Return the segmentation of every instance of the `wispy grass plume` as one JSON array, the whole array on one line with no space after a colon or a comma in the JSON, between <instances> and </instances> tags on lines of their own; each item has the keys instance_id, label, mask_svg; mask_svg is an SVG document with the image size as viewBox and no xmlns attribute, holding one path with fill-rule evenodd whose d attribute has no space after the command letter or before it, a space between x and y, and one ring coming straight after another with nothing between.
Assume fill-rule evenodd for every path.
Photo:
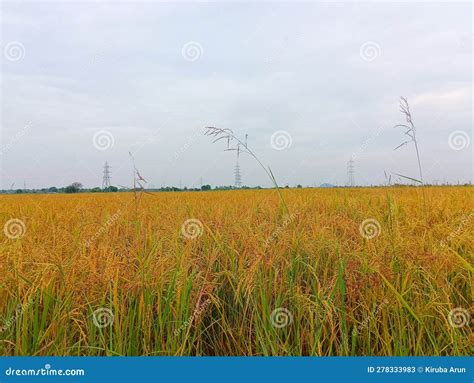
<instances>
[{"instance_id":1,"label":"wispy grass plume","mask_svg":"<svg viewBox=\"0 0 474 383\"><path fill-rule=\"evenodd\" d=\"M421 162L417 138L417 130L415 125L413 121L409 105L407 98L401 96L399 104L400 108L400 112L405 116L406 124L398 124L393 127L397 128L399 127L405 129L404 133L408 138L394 149L394 151L412 142L414 144L416 153L419 172L419 179L414 178L399 174L395 174L406 179L420 183L422 187L424 187L424 182ZM423 196L425 210L426 212L426 198L425 193L423 188Z\"/></svg>"},{"instance_id":2,"label":"wispy grass plume","mask_svg":"<svg viewBox=\"0 0 474 383\"><path fill-rule=\"evenodd\" d=\"M265 166L251 149L247 146L247 140L244 142L235 136L232 130L228 129L224 129L215 127L205 127L205 135L210 136L214 138L214 143L220 141L227 141L227 146L226 151L236 151L239 153L246 153L252 156L257 162L265 172L277 190L283 205L287 213L289 214L289 210L284 198L281 192L280 188L270 167ZM231 146L231 145L234 141L237 142L236 148Z\"/></svg>"}]
</instances>

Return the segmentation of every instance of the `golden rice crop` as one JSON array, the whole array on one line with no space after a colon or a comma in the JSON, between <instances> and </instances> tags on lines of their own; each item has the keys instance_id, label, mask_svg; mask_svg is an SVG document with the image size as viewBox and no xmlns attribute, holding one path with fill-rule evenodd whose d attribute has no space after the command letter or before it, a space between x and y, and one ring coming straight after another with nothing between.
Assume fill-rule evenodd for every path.
<instances>
[{"instance_id":1,"label":"golden rice crop","mask_svg":"<svg viewBox=\"0 0 474 383\"><path fill-rule=\"evenodd\" d=\"M143 194L136 200L133 193L116 193L61 195L0 195L0 216L3 227L0 255L0 354L8 355L468 355L472 346L470 315L472 308L473 201L474 193L471 187L426 188L427 211L423 210L419 188L388 188L328 189L291 189L282 191L289 213L283 207L276 190L253 190Z\"/></svg>"}]
</instances>

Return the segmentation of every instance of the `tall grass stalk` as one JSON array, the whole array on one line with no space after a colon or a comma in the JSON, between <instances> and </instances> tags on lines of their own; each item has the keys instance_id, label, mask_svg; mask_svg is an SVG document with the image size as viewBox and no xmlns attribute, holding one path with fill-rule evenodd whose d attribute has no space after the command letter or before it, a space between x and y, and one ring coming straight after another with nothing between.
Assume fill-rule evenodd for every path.
<instances>
[{"instance_id":1,"label":"tall grass stalk","mask_svg":"<svg viewBox=\"0 0 474 383\"><path fill-rule=\"evenodd\" d=\"M414 143L417 159L419 174L420 179L419 180L406 176L400 174L396 174L404 178L415 181L421 184L422 190L424 209L426 215L427 209L426 196L424 186L425 186L423 176L420 154L418 146L417 135L416 137L417 130L414 124L411 113L408 101L406 97L400 97L400 104L399 102L400 112L405 116L406 124L398 124L393 127L400 127L405 129L404 134L409 138L394 149L396 150L411 142Z\"/></svg>"}]
</instances>

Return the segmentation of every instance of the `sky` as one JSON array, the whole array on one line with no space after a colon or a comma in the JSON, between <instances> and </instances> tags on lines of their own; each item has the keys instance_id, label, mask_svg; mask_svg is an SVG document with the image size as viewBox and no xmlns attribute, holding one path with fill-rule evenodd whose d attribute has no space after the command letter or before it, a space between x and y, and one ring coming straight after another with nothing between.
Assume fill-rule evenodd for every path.
<instances>
[{"instance_id":1,"label":"sky","mask_svg":"<svg viewBox=\"0 0 474 383\"><path fill-rule=\"evenodd\" d=\"M180 3L149 1L140 2L12 1L1 3L1 92L0 189L57 187L80 181L86 187L101 186L104 162L111 164L112 185L131 186L134 174L129 152L133 153L138 168L150 187L217 185L233 185L236 156L223 141L215 143L202 133L207 125L231 130L241 141L248 134L248 145L264 165L270 167L280 185L316 186L325 183L344 185L348 183L347 162L353 158L356 185L383 184L386 174L393 174L392 182L401 181L395 173L419 179L415 149L412 142L394 151L406 139L402 129L392 126L406 122L398 108L399 96L407 96L416 130L425 182L471 182L473 174L472 114L472 81L473 11L471 3L419 3L227 2ZM238 158L243 184L268 186L272 184L257 162L244 152Z\"/></svg>"}]
</instances>

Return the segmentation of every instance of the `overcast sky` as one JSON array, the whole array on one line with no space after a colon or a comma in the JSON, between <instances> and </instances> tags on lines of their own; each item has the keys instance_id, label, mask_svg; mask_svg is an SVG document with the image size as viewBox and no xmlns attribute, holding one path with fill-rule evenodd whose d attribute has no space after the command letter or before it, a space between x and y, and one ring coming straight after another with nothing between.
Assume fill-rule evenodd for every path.
<instances>
[{"instance_id":1,"label":"overcast sky","mask_svg":"<svg viewBox=\"0 0 474 383\"><path fill-rule=\"evenodd\" d=\"M343 185L347 182L347 161L354 157L356 184L383 183L384 171L417 177L416 156L412 144L392 151L405 140L402 130L391 127L404 121L398 110L398 96L407 96L417 130L426 181L471 182L473 173L472 114L472 16L472 4L415 3L247 3L79 2L3 2L1 12L2 51L1 86L1 188L41 187L62 186L78 181L89 187L101 185L104 161L112 166L112 184L129 186L133 180L129 151L133 152L137 166L151 186L174 185L199 186L201 181L215 185L233 185L236 155L202 134L202 128L208 125L232 129L240 139L248 133L248 145L273 172L281 185L318 185L324 182ZM270 185L262 169L247 155L239 157L244 185Z\"/></svg>"}]
</instances>

